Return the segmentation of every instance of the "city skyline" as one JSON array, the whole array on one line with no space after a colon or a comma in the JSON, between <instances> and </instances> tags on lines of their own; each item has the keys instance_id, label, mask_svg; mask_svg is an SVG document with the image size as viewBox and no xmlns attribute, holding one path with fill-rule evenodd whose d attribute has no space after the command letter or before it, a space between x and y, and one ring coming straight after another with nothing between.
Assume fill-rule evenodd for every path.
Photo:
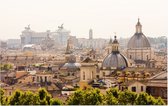
<instances>
[{"instance_id":1,"label":"city skyline","mask_svg":"<svg viewBox=\"0 0 168 106\"><path fill-rule=\"evenodd\" d=\"M60 24L64 23L65 29L70 30L72 36L76 36L78 38L89 38L89 29L92 28L93 30L93 38L105 38L109 39L109 38L114 36L114 32L117 32L117 36L125 38L130 37L135 33L135 26L139 17L142 25L142 32L148 37L152 37L167 36L168 32L166 30L166 26L168 15L163 12L167 9L166 4L167 0L158 1L160 0L154 1L148 1L142 0L138 2L133 0L122 1L120 0L91 0L93 1L87 0L83 1L79 0L75 0L67 1L64 0L60 1L43 1L35 0L37 1L30 0L27 2L21 0L13 1L5 0L0 5L1 19L0 24L1 22L0 29L1 27L0 34L1 34L0 39L4 40L16 38L20 38L21 33L28 24L30 24L31 29L37 32L44 32L47 30L55 31Z\"/></svg>"}]
</instances>

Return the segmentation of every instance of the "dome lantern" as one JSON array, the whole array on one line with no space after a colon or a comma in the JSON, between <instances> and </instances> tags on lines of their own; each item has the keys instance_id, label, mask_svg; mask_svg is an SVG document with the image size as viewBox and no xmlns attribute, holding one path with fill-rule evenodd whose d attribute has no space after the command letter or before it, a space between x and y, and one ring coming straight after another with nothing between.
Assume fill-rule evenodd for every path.
<instances>
[{"instance_id":1,"label":"dome lantern","mask_svg":"<svg viewBox=\"0 0 168 106\"><path fill-rule=\"evenodd\" d=\"M119 44L117 39L115 38L117 38L115 34L114 39L114 41L112 43L112 52L117 52L118 53L119 52L118 47L119 49Z\"/></svg>"},{"instance_id":2,"label":"dome lantern","mask_svg":"<svg viewBox=\"0 0 168 106\"><path fill-rule=\"evenodd\" d=\"M129 63L126 57L120 53L118 47L119 49L119 43L117 39L116 38L118 37L114 36L114 39L112 43L112 52L105 57L102 63L102 68L105 69L119 69L124 68L129 66Z\"/></svg>"},{"instance_id":3,"label":"dome lantern","mask_svg":"<svg viewBox=\"0 0 168 106\"><path fill-rule=\"evenodd\" d=\"M139 20L140 20L138 17L138 21L136 25L136 33L142 33L142 25L141 25Z\"/></svg>"},{"instance_id":4,"label":"dome lantern","mask_svg":"<svg viewBox=\"0 0 168 106\"><path fill-rule=\"evenodd\" d=\"M150 48L151 47L149 42L145 35L142 33L142 25L141 25L138 17L138 21L136 25L136 32L130 39L127 46L129 49L138 48Z\"/></svg>"}]
</instances>

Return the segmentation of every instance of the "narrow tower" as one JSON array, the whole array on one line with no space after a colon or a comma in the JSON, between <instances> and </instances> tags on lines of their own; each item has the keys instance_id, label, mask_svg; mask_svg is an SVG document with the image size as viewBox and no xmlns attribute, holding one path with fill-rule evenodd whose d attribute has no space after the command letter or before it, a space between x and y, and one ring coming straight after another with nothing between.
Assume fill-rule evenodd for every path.
<instances>
[{"instance_id":1,"label":"narrow tower","mask_svg":"<svg viewBox=\"0 0 168 106\"><path fill-rule=\"evenodd\" d=\"M89 39L93 39L93 30L91 28L89 31Z\"/></svg>"},{"instance_id":2,"label":"narrow tower","mask_svg":"<svg viewBox=\"0 0 168 106\"><path fill-rule=\"evenodd\" d=\"M67 45L65 54L71 54L72 53L70 43L70 37L67 41Z\"/></svg>"}]
</instances>

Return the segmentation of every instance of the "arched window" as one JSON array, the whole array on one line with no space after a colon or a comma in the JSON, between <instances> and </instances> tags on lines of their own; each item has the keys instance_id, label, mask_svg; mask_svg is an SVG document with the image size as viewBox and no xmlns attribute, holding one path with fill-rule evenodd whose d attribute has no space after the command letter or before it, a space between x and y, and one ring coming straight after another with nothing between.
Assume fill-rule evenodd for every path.
<instances>
[{"instance_id":1,"label":"arched window","mask_svg":"<svg viewBox=\"0 0 168 106\"><path fill-rule=\"evenodd\" d=\"M130 59L132 59L132 55L130 55Z\"/></svg>"}]
</instances>

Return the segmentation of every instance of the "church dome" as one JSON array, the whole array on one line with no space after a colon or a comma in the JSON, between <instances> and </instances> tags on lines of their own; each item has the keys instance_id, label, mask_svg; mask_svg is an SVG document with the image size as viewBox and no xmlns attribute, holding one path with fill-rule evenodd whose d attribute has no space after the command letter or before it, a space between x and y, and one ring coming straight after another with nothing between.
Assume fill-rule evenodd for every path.
<instances>
[{"instance_id":1,"label":"church dome","mask_svg":"<svg viewBox=\"0 0 168 106\"><path fill-rule=\"evenodd\" d=\"M128 67L128 59L127 61L126 57L119 53L110 53L108 56L107 55L103 61L102 66L104 68L111 68L109 69L114 68L123 68Z\"/></svg>"},{"instance_id":2,"label":"church dome","mask_svg":"<svg viewBox=\"0 0 168 106\"><path fill-rule=\"evenodd\" d=\"M129 62L128 61L126 57L119 52L118 48L119 44L116 38L116 35L115 38L112 44L112 52L104 58L102 65L103 70L105 68L106 69L110 69L114 68L117 69L121 69L127 67L128 67Z\"/></svg>"},{"instance_id":3,"label":"church dome","mask_svg":"<svg viewBox=\"0 0 168 106\"><path fill-rule=\"evenodd\" d=\"M68 63L75 63L76 62L76 58L75 55L71 54L67 56L66 59Z\"/></svg>"},{"instance_id":4,"label":"church dome","mask_svg":"<svg viewBox=\"0 0 168 106\"><path fill-rule=\"evenodd\" d=\"M136 32L131 38L128 43L127 47L130 48L147 48L151 47L149 42L145 35L142 33L142 26L139 21L139 18L136 26Z\"/></svg>"},{"instance_id":5,"label":"church dome","mask_svg":"<svg viewBox=\"0 0 168 106\"><path fill-rule=\"evenodd\" d=\"M65 63L63 67L62 68L70 70L72 69L73 70L79 69L81 65L79 64L81 63Z\"/></svg>"},{"instance_id":6,"label":"church dome","mask_svg":"<svg viewBox=\"0 0 168 106\"><path fill-rule=\"evenodd\" d=\"M143 33L135 33L131 38L128 43L128 48L145 48L148 47L146 48L151 47L149 41L148 40Z\"/></svg>"},{"instance_id":7,"label":"church dome","mask_svg":"<svg viewBox=\"0 0 168 106\"><path fill-rule=\"evenodd\" d=\"M81 63L76 63L76 57L73 55L69 55L67 58L67 63L64 64L62 68L63 69L69 70L70 71L74 71L79 69L81 65L79 64Z\"/></svg>"}]
</instances>

